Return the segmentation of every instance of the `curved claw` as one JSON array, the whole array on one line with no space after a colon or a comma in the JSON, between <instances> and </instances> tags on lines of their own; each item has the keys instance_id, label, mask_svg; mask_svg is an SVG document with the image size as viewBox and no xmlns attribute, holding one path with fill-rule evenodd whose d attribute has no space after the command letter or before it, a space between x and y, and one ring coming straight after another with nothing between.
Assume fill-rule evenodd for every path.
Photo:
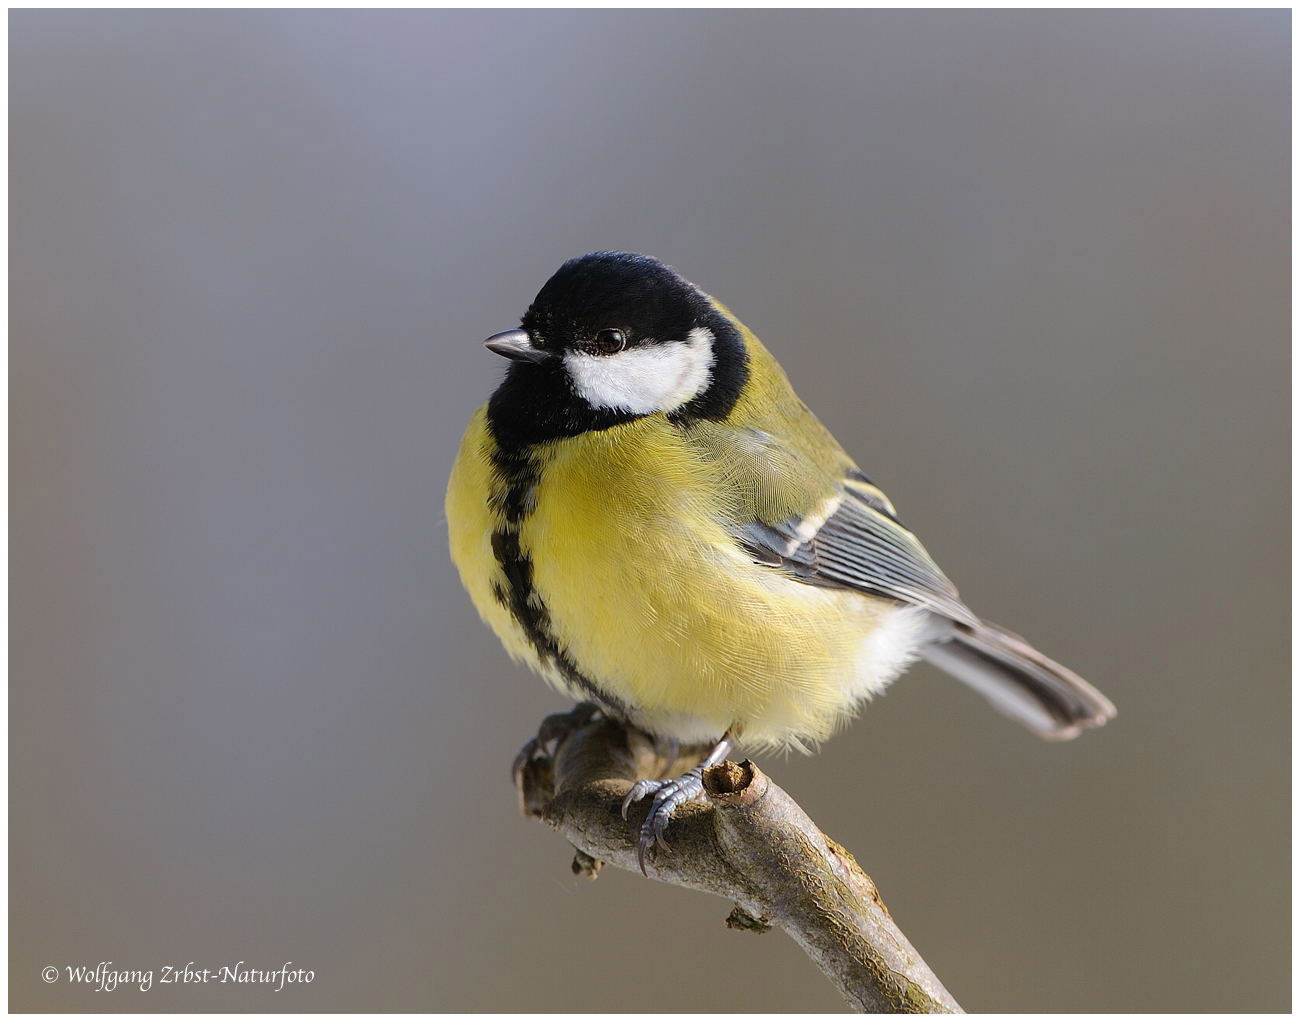
<instances>
[{"instance_id":1,"label":"curved claw","mask_svg":"<svg viewBox=\"0 0 1300 1022\"><path fill-rule=\"evenodd\" d=\"M652 831L653 837L653 844L661 846L668 850L672 849L666 840L665 833L669 818L669 813L665 811L666 807L662 807L648 818L647 823Z\"/></svg>"},{"instance_id":2,"label":"curved claw","mask_svg":"<svg viewBox=\"0 0 1300 1022\"><path fill-rule=\"evenodd\" d=\"M630 807L650 794L658 790L665 782L650 781L642 779L637 781L632 787L623 801L621 807L622 819L627 820Z\"/></svg>"},{"instance_id":3,"label":"curved claw","mask_svg":"<svg viewBox=\"0 0 1300 1022\"><path fill-rule=\"evenodd\" d=\"M520 790L524 772L530 762L551 755L551 747L557 748L573 732L591 722L601 712L595 704L583 702L576 704L572 710L548 715L540 724L536 735L525 742L512 764L512 776L516 789Z\"/></svg>"},{"instance_id":4,"label":"curved claw","mask_svg":"<svg viewBox=\"0 0 1300 1022\"><path fill-rule=\"evenodd\" d=\"M697 767L681 777L668 781L639 780L631 789L623 804L623 812L626 819L628 807L653 792L654 798L639 834L637 855L640 868L644 875L648 875L645 864L646 853L656 846L671 852L671 846L666 838L666 830L676 809L685 803L703 796L702 769Z\"/></svg>"},{"instance_id":5,"label":"curved claw","mask_svg":"<svg viewBox=\"0 0 1300 1022\"><path fill-rule=\"evenodd\" d=\"M517 790L521 787L524 770L529 762L536 757L541 746L538 739L535 737L528 740L520 750L512 764L512 779Z\"/></svg>"}]
</instances>

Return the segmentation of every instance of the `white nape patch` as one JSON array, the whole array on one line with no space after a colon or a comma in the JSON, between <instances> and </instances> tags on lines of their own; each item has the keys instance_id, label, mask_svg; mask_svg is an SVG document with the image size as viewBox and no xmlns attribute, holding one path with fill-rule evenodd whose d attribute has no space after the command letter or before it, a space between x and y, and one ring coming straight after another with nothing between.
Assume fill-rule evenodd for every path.
<instances>
[{"instance_id":1,"label":"white nape patch","mask_svg":"<svg viewBox=\"0 0 1300 1022\"><path fill-rule=\"evenodd\" d=\"M886 611L860 645L854 669L847 680L846 693L856 701L880 692L918 658L921 649L933 630L932 615L921 607L900 607Z\"/></svg>"},{"instance_id":2,"label":"white nape patch","mask_svg":"<svg viewBox=\"0 0 1300 1022\"><path fill-rule=\"evenodd\" d=\"M594 408L623 411L641 415L671 411L689 402L709 386L714 358L712 332L702 326L691 330L684 341L671 341L634 347L612 355L599 355L570 351L563 358L576 392Z\"/></svg>"}]
</instances>

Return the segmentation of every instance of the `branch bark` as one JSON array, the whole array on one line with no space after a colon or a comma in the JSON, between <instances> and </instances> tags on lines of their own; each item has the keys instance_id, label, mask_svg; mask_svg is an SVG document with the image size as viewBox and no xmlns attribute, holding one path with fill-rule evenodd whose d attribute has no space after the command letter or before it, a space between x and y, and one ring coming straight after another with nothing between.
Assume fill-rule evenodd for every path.
<instances>
[{"instance_id":1,"label":"branch bark","mask_svg":"<svg viewBox=\"0 0 1300 1022\"><path fill-rule=\"evenodd\" d=\"M668 835L673 848L655 850L646 865L650 878L719 895L737 905L726 925L736 928L763 930L776 926L788 933L835 984L852 1007L863 1012L914 1013L958 1013L961 1009L893 921L871 879L846 850L822 833L792 798L750 762L720 764L704 773L707 803L690 803L675 814ZM547 719L540 734L558 742L554 756L538 755L536 745L516 764L522 809L562 833L575 847L574 871L594 876L605 863L637 872L636 839L650 800L635 806L627 822L621 818L620 805L635 777L677 776L698 761L687 758L668 763L645 737L616 723L576 712Z\"/></svg>"}]
</instances>

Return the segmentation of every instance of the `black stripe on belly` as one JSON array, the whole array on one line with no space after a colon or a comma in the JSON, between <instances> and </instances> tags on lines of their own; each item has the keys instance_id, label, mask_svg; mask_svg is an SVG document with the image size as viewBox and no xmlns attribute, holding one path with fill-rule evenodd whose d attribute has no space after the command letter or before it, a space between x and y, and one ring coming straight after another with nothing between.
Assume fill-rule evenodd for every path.
<instances>
[{"instance_id":1,"label":"black stripe on belly","mask_svg":"<svg viewBox=\"0 0 1300 1022\"><path fill-rule=\"evenodd\" d=\"M492 550L503 572L506 585L494 584L494 596L512 614L543 661L554 664L565 680L595 702L621 716L626 716L626 704L600 688L583 674L555 637L548 609L533 585L533 567L531 559L520 547L520 529L524 520L531 514L539 473L535 459L527 449L508 450L497 447L491 458L503 485L495 488L490 500L505 520L502 527L493 532L491 539Z\"/></svg>"}]
</instances>

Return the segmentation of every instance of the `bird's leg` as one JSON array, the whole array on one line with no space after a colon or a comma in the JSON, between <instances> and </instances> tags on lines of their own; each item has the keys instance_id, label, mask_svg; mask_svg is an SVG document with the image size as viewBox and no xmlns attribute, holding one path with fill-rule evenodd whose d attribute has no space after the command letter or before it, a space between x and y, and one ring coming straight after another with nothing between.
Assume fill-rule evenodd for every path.
<instances>
[{"instance_id":1,"label":"bird's leg","mask_svg":"<svg viewBox=\"0 0 1300 1022\"><path fill-rule=\"evenodd\" d=\"M680 745L677 739L669 738L662 740L662 745L657 738L655 744L656 752L663 757L665 764L661 773L661 777L666 775L678 758Z\"/></svg>"},{"instance_id":2,"label":"bird's leg","mask_svg":"<svg viewBox=\"0 0 1300 1022\"><path fill-rule=\"evenodd\" d=\"M631 788L622 805L622 814L626 820L630 806L653 793L654 797L640 833L638 847L638 862L642 872L646 874L645 860L646 852L657 843L667 850L671 850L664 836L666 827L676 809L687 802L701 797L704 793L702 775L704 770L723 761L735 746L729 731L698 765L680 777L670 780L638 780Z\"/></svg>"}]
</instances>

